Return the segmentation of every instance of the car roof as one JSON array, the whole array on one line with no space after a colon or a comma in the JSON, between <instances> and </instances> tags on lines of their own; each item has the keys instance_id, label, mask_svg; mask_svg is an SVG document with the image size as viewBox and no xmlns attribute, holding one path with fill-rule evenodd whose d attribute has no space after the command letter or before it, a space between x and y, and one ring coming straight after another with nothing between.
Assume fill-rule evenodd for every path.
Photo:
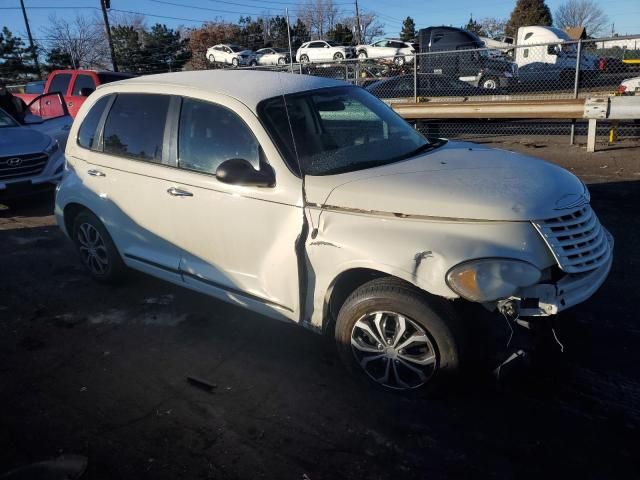
<instances>
[{"instance_id":1,"label":"car roof","mask_svg":"<svg viewBox=\"0 0 640 480\"><path fill-rule=\"evenodd\" d=\"M252 70L201 70L197 71L166 73L136 77L114 83L109 83L98 87L101 92L107 90L117 92L122 86L145 85L164 86L168 87L167 94L171 94L171 87L177 87L186 88L208 93L217 93L237 99L256 112L257 105L262 101L280 95L336 86L346 86L350 84L342 81L308 75Z\"/></svg>"}]
</instances>

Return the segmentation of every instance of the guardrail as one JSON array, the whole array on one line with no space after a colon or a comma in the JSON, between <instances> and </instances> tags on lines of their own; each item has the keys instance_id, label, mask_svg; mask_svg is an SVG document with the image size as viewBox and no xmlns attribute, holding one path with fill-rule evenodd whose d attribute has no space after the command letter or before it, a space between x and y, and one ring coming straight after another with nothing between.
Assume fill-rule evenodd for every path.
<instances>
[{"instance_id":1,"label":"guardrail","mask_svg":"<svg viewBox=\"0 0 640 480\"><path fill-rule=\"evenodd\" d=\"M640 96L599 97L583 99L517 101L461 103L432 103L396 102L390 103L391 108L407 120L456 119L563 119L569 120L588 119L587 152L595 152L597 120L635 120L640 119Z\"/></svg>"}]
</instances>

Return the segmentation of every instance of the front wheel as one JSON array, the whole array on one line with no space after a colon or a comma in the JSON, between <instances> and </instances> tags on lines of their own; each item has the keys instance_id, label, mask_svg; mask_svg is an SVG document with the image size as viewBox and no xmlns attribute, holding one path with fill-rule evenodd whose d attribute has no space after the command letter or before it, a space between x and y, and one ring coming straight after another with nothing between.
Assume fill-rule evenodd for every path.
<instances>
[{"instance_id":1,"label":"front wheel","mask_svg":"<svg viewBox=\"0 0 640 480\"><path fill-rule=\"evenodd\" d=\"M280 57L279 59L278 57L277 64L280 65L284 65L286 63L286 59L282 57Z\"/></svg>"},{"instance_id":2,"label":"front wheel","mask_svg":"<svg viewBox=\"0 0 640 480\"><path fill-rule=\"evenodd\" d=\"M237 68L239 65L239 60L237 58L233 58L231 63L234 68Z\"/></svg>"},{"instance_id":3,"label":"front wheel","mask_svg":"<svg viewBox=\"0 0 640 480\"><path fill-rule=\"evenodd\" d=\"M333 59L337 61L340 61L344 59L344 55L342 53L338 52L333 55Z\"/></svg>"},{"instance_id":4,"label":"front wheel","mask_svg":"<svg viewBox=\"0 0 640 480\"><path fill-rule=\"evenodd\" d=\"M213 64L214 62L215 64L215 58L213 54L210 54L208 57L209 62Z\"/></svg>"},{"instance_id":5,"label":"front wheel","mask_svg":"<svg viewBox=\"0 0 640 480\"><path fill-rule=\"evenodd\" d=\"M95 280L106 283L114 283L122 278L126 271L126 267L112 239L103 224L95 215L88 211L83 211L77 215L74 221L72 231L72 238L80 255L82 262L90 274Z\"/></svg>"},{"instance_id":6,"label":"front wheel","mask_svg":"<svg viewBox=\"0 0 640 480\"><path fill-rule=\"evenodd\" d=\"M482 88L487 89L494 90L498 89L499 85L499 81L498 78L494 77L486 77L481 80L480 85Z\"/></svg>"},{"instance_id":7,"label":"front wheel","mask_svg":"<svg viewBox=\"0 0 640 480\"><path fill-rule=\"evenodd\" d=\"M364 61L367 60L368 56L366 52L367 51L360 51L358 54L358 58L360 61Z\"/></svg>"},{"instance_id":8,"label":"front wheel","mask_svg":"<svg viewBox=\"0 0 640 480\"><path fill-rule=\"evenodd\" d=\"M400 67L404 65L405 63L405 58L401 56L399 56L394 58L394 62L396 66Z\"/></svg>"},{"instance_id":9,"label":"front wheel","mask_svg":"<svg viewBox=\"0 0 640 480\"><path fill-rule=\"evenodd\" d=\"M339 312L335 330L335 338L340 356L343 362L351 372L362 374L372 382L387 389L411 391L435 386L440 380L459 372L464 348L463 335L457 319L444 300L428 298L425 294L409 284L396 279L384 278L371 281L355 290L345 302Z\"/></svg>"},{"instance_id":10,"label":"front wheel","mask_svg":"<svg viewBox=\"0 0 640 480\"><path fill-rule=\"evenodd\" d=\"M307 64L305 63L309 63L309 58L306 54L302 54L300 58L300 63Z\"/></svg>"}]
</instances>

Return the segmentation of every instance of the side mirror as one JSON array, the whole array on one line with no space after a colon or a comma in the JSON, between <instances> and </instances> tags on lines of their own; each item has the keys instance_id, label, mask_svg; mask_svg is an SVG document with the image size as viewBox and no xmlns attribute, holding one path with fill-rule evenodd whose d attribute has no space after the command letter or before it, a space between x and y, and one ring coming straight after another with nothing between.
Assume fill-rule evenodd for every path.
<instances>
[{"instance_id":1,"label":"side mirror","mask_svg":"<svg viewBox=\"0 0 640 480\"><path fill-rule=\"evenodd\" d=\"M85 87L80 89L80 96L87 97L96 90L94 88L86 87Z\"/></svg>"},{"instance_id":2,"label":"side mirror","mask_svg":"<svg viewBox=\"0 0 640 480\"><path fill-rule=\"evenodd\" d=\"M558 50L557 45L548 45L547 48L547 53L550 55L558 55Z\"/></svg>"},{"instance_id":3,"label":"side mirror","mask_svg":"<svg viewBox=\"0 0 640 480\"><path fill-rule=\"evenodd\" d=\"M222 182L235 185L265 187L273 187L275 184L275 175L272 169L269 165L265 164L263 170L255 170L251 164L246 159L234 158L223 162L216 168L216 178Z\"/></svg>"}]
</instances>

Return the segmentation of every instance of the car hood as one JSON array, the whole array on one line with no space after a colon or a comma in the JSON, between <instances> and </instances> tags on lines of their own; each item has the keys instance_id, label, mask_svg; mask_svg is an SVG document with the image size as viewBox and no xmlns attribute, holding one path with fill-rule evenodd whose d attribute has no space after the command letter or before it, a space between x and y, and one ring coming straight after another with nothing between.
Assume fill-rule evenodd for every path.
<instances>
[{"instance_id":1,"label":"car hood","mask_svg":"<svg viewBox=\"0 0 640 480\"><path fill-rule=\"evenodd\" d=\"M548 162L505 150L493 149L462 142L449 142L435 150L411 159L379 167L337 175L307 176L305 180L307 201L312 204L380 214L477 220L521 221L550 218L564 214L567 210L588 201L588 192L582 182L571 173Z\"/></svg>"},{"instance_id":2,"label":"car hood","mask_svg":"<svg viewBox=\"0 0 640 480\"><path fill-rule=\"evenodd\" d=\"M0 128L0 157L15 155L19 155L42 152L48 147L51 142L51 137L40 132L26 127L10 127L8 128Z\"/></svg>"}]
</instances>

